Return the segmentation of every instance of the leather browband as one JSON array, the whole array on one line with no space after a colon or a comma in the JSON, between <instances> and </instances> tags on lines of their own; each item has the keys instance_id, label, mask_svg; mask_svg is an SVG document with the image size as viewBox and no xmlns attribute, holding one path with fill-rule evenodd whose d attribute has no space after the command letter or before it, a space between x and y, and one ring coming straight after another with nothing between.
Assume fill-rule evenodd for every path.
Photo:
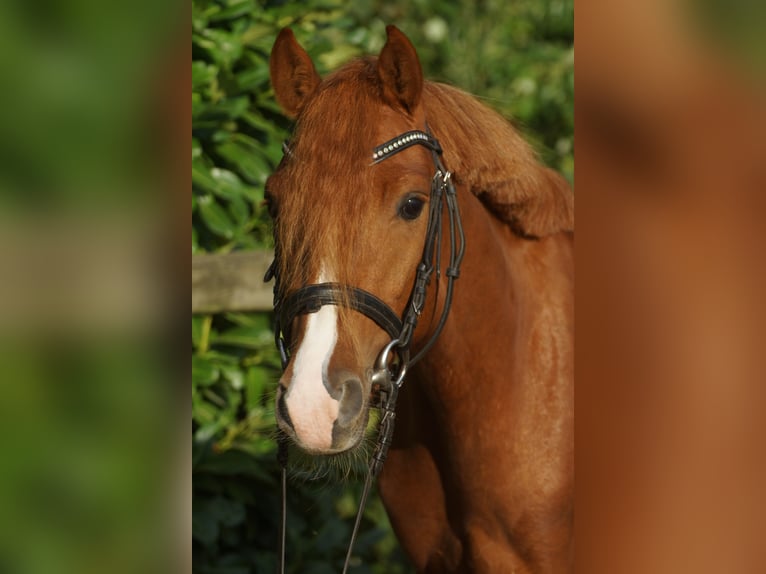
<instances>
[{"instance_id":1,"label":"leather browband","mask_svg":"<svg viewBox=\"0 0 766 574\"><path fill-rule=\"evenodd\" d=\"M373 153L373 164L381 162L388 157L413 145L423 145L436 154L442 154L442 148L436 139L426 132L418 130L411 130L400 135L374 148Z\"/></svg>"}]
</instances>

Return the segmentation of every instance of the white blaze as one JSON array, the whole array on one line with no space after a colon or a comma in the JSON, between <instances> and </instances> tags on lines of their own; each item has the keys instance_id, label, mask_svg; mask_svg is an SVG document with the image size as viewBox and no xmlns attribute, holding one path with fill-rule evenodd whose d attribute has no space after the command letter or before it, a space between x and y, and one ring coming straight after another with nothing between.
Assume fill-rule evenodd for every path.
<instances>
[{"instance_id":1,"label":"white blaze","mask_svg":"<svg viewBox=\"0 0 766 574\"><path fill-rule=\"evenodd\" d=\"M327 379L328 365L337 341L337 311L334 305L325 305L317 312L308 315L305 334L293 359L293 369L292 376L285 399L288 411L296 433L303 444L308 448L327 450L331 448L333 424L338 416L339 402L330 395L323 381ZM327 282L322 271L318 283Z\"/></svg>"}]
</instances>

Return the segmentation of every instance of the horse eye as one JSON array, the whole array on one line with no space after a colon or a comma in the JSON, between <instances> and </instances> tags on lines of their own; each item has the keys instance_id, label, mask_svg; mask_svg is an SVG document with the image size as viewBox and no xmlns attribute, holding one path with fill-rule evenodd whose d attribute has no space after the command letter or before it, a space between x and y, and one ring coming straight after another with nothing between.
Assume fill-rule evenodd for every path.
<instances>
[{"instance_id":1,"label":"horse eye","mask_svg":"<svg viewBox=\"0 0 766 574\"><path fill-rule=\"evenodd\" d=\"M402 219L409 220L417 219L420 215L424 206L424 200L418 197L410 196L399 206L399 215Z\"/></svg>"}]
</instances>

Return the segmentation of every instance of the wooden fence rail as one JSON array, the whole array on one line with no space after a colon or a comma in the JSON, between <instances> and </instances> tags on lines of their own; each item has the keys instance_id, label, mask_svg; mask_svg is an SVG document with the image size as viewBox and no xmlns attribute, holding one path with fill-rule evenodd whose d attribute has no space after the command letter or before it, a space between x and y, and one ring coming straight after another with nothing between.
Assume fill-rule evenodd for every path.
<instances>
[{"instance_id":1,"label":"wooden fence rail","mask_svg":"<svg viewBox=\"0 0 766 574\"><path fill-rule=\"evenodd\" d=\"M263 277L273 258L273 252L269 250L252 251L223 254L202 254L192 256L192 313L214 313L224 311L257 311L272 310L273 283L263 283Z\"/></svg>"}]
</instances>

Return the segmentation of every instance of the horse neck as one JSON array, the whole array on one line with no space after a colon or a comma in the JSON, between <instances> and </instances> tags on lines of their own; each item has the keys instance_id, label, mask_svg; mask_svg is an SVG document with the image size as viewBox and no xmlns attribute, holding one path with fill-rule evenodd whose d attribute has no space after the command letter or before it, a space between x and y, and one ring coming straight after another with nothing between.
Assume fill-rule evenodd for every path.
<instances>
[{"instance_id":1,"label":"horse neck","mask_svg":"<svg viewBox=\"0 0 766 574\"><path fill-rule=\"evenodd\" d=\"M455 426L458 433L465 421L496 420L486 416L488 407L522 409L524 404L539 402L552 394L562 396L562 404L566 402L572 366L567 343L572 336L573 322L572 288L573 284L573 234L562 233L535 240L520 238L506 225L490 214L473 194L460 189L459 197L466 236L466 253L460 276L455 285L453 302L449 318L438 342L424 359L422 368L418 372L423 380L421 400L427 401L432 412L440 414L441 424ZM509 424L523 424L524 416L508 417ZM439 291L442 296L446 286L442 277Z\"/></svg>"}]
</instances>

